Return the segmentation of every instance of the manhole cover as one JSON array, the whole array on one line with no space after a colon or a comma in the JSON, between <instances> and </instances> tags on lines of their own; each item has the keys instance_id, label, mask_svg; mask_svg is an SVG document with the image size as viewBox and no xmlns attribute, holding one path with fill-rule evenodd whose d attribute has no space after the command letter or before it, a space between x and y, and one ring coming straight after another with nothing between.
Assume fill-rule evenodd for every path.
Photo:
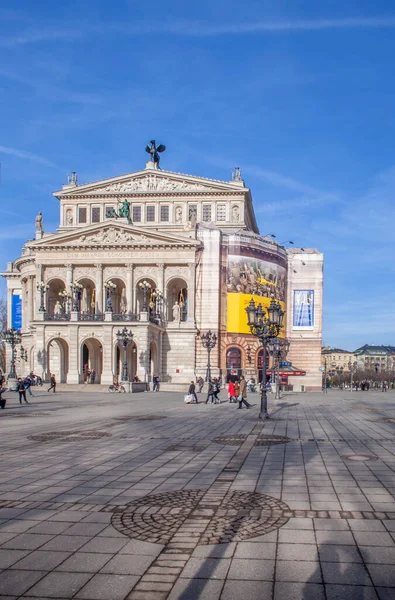
<instances>
[{"instance_id":1,"label":"manhole cover","mask_svg":"<svg viewBox=\"0 0 395 600\"><path fill-rule=\"evenodd\" d=\"M364 462L377 460L378 458L377 456L369 455L359 455L355 454L353 455L347 455L343 456L344 459L359 462Z\"/></svg>"},{"instance_id":2,"label":"manhole cover","mask_svg":"<svg viewBox=\"0 0 395 600\"><path fill-rule=\"evenodd\" d=\"M40 416L51 416L51 413L40 412L22 413L16 413L14 414L6 412L7 413L0 413L0 417L19 418L42 417Z\"/></svg>"},{"instance_id":3,"label":"manhole cover","mask_svg":"<svg viewBox=\"0 0 395 600\"><path fill-rule=\"evenodd\" d=\"M238 491L228 492L218 503L213 503L210 490L183 490L147 496L132 502L121 512L114 512L111 523L115 529L128 537L160 544L167 544L184 524L188 520L188 535L199 538L198 545L218 544L244 540L263 535L279 528L286 524L289 517L283 515L289 508L286 504L272 497L259 493Z\"/></svg>"},{"instance_id":4,"label":"manhole cover","mask_svg":"<svg viewBox=\"0 0 395 600\"><path fill-rule=\"evenodd\" d=\"M90 431L65 431L51 432L40 434L28 436L28 439L36 441L47 442L64 442L83 441L97 439L105 437L109 437L112 435L106 432L92 430Z\"/></svg>"},{"instance_id":5,"label":"manhole cover","mask_svg":"<svg viewBox=\"0 0 395 600\"><path fill-rule=\"evenodd\" d=\"M292 440L287 437L283 436L271 435L265 435L261 434L257 439L254 444L254 446L267 446L286 443ZM220 436L214 439L214 442L223 445L241 446L247 438L247 434L235 434L233 435L228 435Z\"/></svg>"},{"instance_id":6,"label":"manhole cover","mask_svg":"<svg viewBox=\"0 0 395 600\"><path fill-rule=\"evenodd\" d=\"M287 437L283 436L271 435L267 434L269 435L260 435L256 441L254 445L257 446L267 446L281 444L291 441L291 439Z\"/></svg>"},{"instance_id":7,"label":"manhole cover","mask_svg":"<svg viewBox=\"0 0 395 600\"><path fill-rule=\"evenodd\" d=\"M115 420L127 421L130 420L147 421L164 419L168 417L164 416L156 415L148 415L144 416L144 415L139 416L133 415L130 415L126 416L114 417Z\"/></svg>"}]
</instances>

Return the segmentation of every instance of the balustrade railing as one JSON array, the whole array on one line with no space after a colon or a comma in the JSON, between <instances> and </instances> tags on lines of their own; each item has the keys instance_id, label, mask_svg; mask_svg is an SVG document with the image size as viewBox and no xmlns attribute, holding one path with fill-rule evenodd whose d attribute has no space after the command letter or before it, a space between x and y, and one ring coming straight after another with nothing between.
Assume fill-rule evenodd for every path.
<instances>
[{"instance_id":1,"label":"balustrade railing","mask_svg":"<svg viewBox=\"0 0 395 600\"><path fill-rule=\"evenodd\" d=\"M97 314L83 313L79 315L79 320L82 321L104 321L104 314Z\"/></svg>"},{"instance_id":2,"label":"balustrade railing","mask_svg":"<svg viewBox=\"0 0 395 600\"><path fill-rule=\"evenodd\" d=\"M135 322L140 320L140 316L137 314L133 313L119 314L113 313L112 316L112 320L114 321L131 322Z\"/></svg>"},{"instance_id":3,"label":"balustrade railing","mask_svg":"<svg viewBox=\"0 0 395 600\"><path fill-rule=\"evenodd\" d=\"M49 321L70 321L70 313L60 314L56 314L50 315L52 314L45 313L45 315L44 320Z\"/></svg>"}]
</instances>

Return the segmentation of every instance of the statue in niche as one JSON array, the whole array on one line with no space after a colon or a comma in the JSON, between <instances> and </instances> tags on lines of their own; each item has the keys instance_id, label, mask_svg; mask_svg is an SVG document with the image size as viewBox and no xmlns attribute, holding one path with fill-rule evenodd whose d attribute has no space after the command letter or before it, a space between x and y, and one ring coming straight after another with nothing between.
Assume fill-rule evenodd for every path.
<instances>
[{"instance_id":1,"label":"statue in niche","mask_svg":"<svg viewBox=\"0 0 395 600\"><path fill-rule=\"evenodd\" d=\"M239 222L240 218L240 214L239 207L237 206L233 206L232 211L232 218L233 222Z\"/></svg>"},{"instance_id":2,"label":"statue in niche","mask_svg":"<svg viewBox=\"0 0 395 600\"><path fill-rule=\"evenodd\" d=\"M63 308L61 302L58 300L55 304L54 310L54 314L56 315L60 315L63 314Z\"/></svg>"},{"instance_id":3,"label":"statue in niche","mask_svg":"<svg viewBox=\"0 0 395 600\"><path fill-rule=\"evenodd\" d=\"M126 292L125 288L123 288L121 297L120 306L120 310L121 314L126 314L127 312L127 307Z\"/></svg>"},{"instance_id":4,"label":"statue in niche","mask_svg":"<svg viewBox=\"0 0 395 600\"><path fill-rule=\"evenodd\" d=\"M180 320L181 313L179 304L176 301L172 308L173 317L173 321L179 322Z\"/></svg>"},{"instance_id":5,"label":"statue in niche","mask_svg":"<svg viewBox=\"0 0 395 600\"><path fill-rule=\"evenodd\" d=\"M189 222L191 223L191 227L193 227L196 225L197 219L197 209L194 207L190 207L189 212Z\"/></svg>"},{"instance_id":6,"label":"statue in niche","mask_svg":"<svg viewBox=\"0 0 395 600\"><path fill-rule=\"evenodd\" d=\"M71 226L69 225L73 225L73 216L71 208L66 211L66 225Z\"/></svg>"},{"instance_id":7,"label":"statue in niche","mask_svg":"<svg viewBox=\"0 0 395 600\"><path fill-rule=\"evenodd\" d=\"M36 232L42 234L43 232L43 222L42 213L40 210L37 215L35 221Z\"/></svg>"},{"instance_id":8,"label":"statue in niche","mask_svg":"<svg viewBox=\"0 0 395 600\"><path fill-rule=\"evenodd\" d=\"M181 206L177 206L175 210L175 222L178 223L182 223L182 208Z\"/></svg>"}]
</instances>

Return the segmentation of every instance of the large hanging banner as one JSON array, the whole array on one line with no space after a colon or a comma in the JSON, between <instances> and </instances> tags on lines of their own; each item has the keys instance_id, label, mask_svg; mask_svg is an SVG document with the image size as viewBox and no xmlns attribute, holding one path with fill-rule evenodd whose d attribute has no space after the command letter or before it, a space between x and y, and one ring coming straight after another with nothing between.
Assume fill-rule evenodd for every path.
<instances>
[{"instance_id":1,"label":"large hanging banner","mask_svg":"<svg viewBox=\"0 0 395 600\"><path fill-rule=\"evenodd\" d=\"M293 315L293 330L312 330L314 327L314 290L294 290Z\"/></svg>"},{"instance_id":2,"label":"large hanging banner","mask_svg":"<svg viewBox=\"0 0 395 600\"><path fill-rule=\"evenodd\" d=\"M22 328L22 298L20 294L12 294L12 327L18 330Z\"/></svg>"},{"instance_id":3,"label":"large hanging banner","mask_svg":"<svg viewBox=\"0 0 395 600\"><path fill-rule=\"evenodd\" d=\"M286 269L281 265L261 259L238 254L228 254L227 281L227 331L232 333L251 334L248 324L246 309L252 298L256 304L261 304L264 309L268 307L272 297L279 301L281 307L285 312L286 282ZM285 337L284 330L279 337Z\"/></svg>"}]
</instances>

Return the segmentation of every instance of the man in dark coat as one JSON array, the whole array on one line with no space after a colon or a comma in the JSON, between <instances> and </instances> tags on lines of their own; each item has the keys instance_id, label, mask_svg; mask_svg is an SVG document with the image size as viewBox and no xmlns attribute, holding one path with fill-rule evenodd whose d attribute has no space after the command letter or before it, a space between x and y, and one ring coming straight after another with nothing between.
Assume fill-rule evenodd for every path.
<instances>
[{"instance_id":1,"label":"man in dark coat","mask_svg":"<svg viewBox=\"0 0 395 600\"><path fill-rule=\"evenodd\" d=\"M191 381L190 384L188 392L188 395L192 395L194 397L195 401L195 403L198 403L198 400L195 389L195 385L194 381Z\"/></svg>"},{"instance_id":2,"label":"man in dark coat","mask_svg":"<svg viewBox=\"0 0 395 600\"><path fill-rule=\"evenodd\" d=\"M247 409L250 408L250 404L246 401L247 395L247 384L245 380L244 376L240 376L240 394L238 400L239 400L239 404L238 409L241 409L243 403L245 404Z\"/></svg>"},{"instance_id":3,"label":"man in dark coat","mask_svg":"<svg viewBox=\"0 0 395 600\"><path fill-rule=\"evenodd\" d=\"M21 405L22 403L22 398L24 399L25 403L28 403L26 396L25 385L21 378L19 377L17 382L16 389L18 391L19 395L19 401Z\"/></svg>"},{"instance_id":4,"label":"man in dark coat","mask_svg":"<svg viewBox=\"0 0 395 600\"><path fill-rule=\"evenodd\" d=\"M50 388L46 391L48 392L52 389L53 389L53 393L57 392L56 391L56 381L55 374L52 374L50 378Z\"/></svg>"}]
</instances>

